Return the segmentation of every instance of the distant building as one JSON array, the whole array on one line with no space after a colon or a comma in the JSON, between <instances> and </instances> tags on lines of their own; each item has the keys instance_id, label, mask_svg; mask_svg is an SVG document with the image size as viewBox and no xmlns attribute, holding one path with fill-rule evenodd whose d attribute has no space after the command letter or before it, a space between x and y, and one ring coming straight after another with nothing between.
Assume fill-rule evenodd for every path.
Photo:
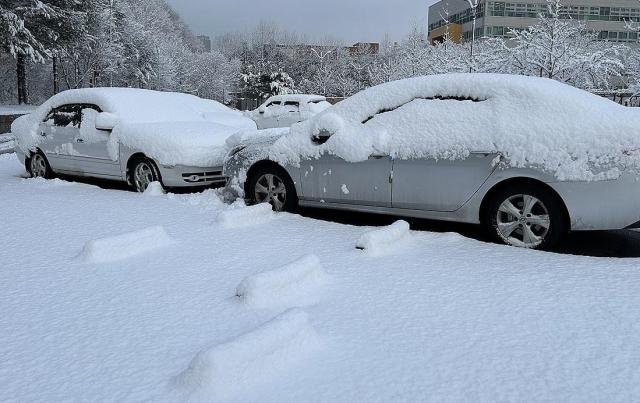
<instances>
[{"instance_id":1,"label":"distant building","mask_svg":"<svg viewBox=\"0 0 640 403\"><path fill-rule=\"evenodd\" d=\"M203 35L196 36L201 43L205 52L211 52L212 48L212 44L211 39L209 36Z\"/></svg>"},{"instance_id":2,"label":"distant building","mask_svg":"<svg viewBox=\"0 0 640 403\"><path fill-rule=\"evenodd\" d=\"M640 3L636 0L563 0L564 9L563 17L585 22L588 28L599 33L600 39L615 42L638 42L638 33L630 32L626 29L626 21L640 22ZM476 37L509 37L509 29L522 29L535 24L539 15L546 12L548 3L544 0L528 0L498 1L480 0L476 13ZM429 7L428 38L431 43L442 41L448 35L453 42L469 41L472 37L473 12L467 0L442 0Z\"/></svg>"}]
</instances>

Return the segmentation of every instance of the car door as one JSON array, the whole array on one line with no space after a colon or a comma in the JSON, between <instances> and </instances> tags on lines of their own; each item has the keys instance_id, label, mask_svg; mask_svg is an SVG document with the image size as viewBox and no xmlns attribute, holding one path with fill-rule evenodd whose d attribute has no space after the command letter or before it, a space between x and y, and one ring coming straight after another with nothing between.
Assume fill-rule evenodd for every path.
<instances>
[{"instance_id":1,"label":"car door","mask_svg":"<svg viewBox=\"0 0 640 403\"><path fill-rule=\"evenodd\" d=\"M330 154L324 154L318 159L302 160L300 169L302 193L302 199L325 203L336 203L368 206L391 207L391 185L390 180L392 161L390 157L381 155L372 156L366 161L352 163Z\"/></svg>"},{"instance_id":2,"label":"car door","mask_svg":"<svg viewBox=\"0 0 640 403\"><path fill-rule=\"evenodd\" d=\"M391 181L392 159L387 155L371 155L368 160L357 162L348 162L341 158L324 152L318 159L302 159L300 166L300 180L302 192L301 199L324 203L335 203L368 206L385 207L391 207ZM318 147L330 140L332 135L329 130L322 130L313 140L314 144Z\"/></svg>"},{"instance_id":3,"label":"car door","mask_svg":"<svg viewBox=\"0 0 640 403\"><path fill-rule=\"evenodd\" d=\"M292 101L286 101L282 107L278 116L278 127L288 127L292 125L301 121L300 103Z\"/></svg>"},{"instance_id":4,"label":"car door","mask_svg":"<svg viewBox=\"0 0 640 403\"><path fill-rule=\"evenodd\" d=\"M40 149L44 152L51 167L55 172L70 173L75 173L75 162L73 158L75 151L74 146L75 138L79 131L80 119L79 112L75 105L65 105L52 109L45 119L39 126L39 134L42 138L39 144Z\"/></svg>"},{"instance_id":5,"label":"car door","mask_svg":"<svg viewBox=\"0 0 640 403\"><path fill-rule=\"evenodd\" d=\"M267 129L274 128L278 127L278 116L279 116L282 104L280 101L274 101L268 103L265 107L260 109L259 115L258 126L259 129Z\"/></svg>"},{"instance_id":6,"label":"car door","mask_svg":"<svg viewBox=\"0 0 640 403\"><path fill-rule=\"evenodd\" d=\"M392 204L393 208L449 212L457 210L467 202L489 177L495 169L500 158L499 154L484 152L475 152L464 159L458 160L436 159L430 158L402 160L398 159L394 160L393 167L392 194Z\"/></svg>"},{"instance_id":7,"label":"car door","mask_svg":"<svg viewBox=\"0 0 640 403\"><path fill-rule=\"evenodd\" d=\"M500 154L476 149L465 158L434 158L420 157L404 159L396 158L393 163L392 204L393 208L449 212L459 209L472 197L497 167L500 160ZM490 104L480 99L461 98L454 96L442 96L430 99L418 99L404 105L396 111L386 111L380 120L387 123L409 117L415 121L408 123L417 132L424 131L426 136L424 141L432 141L435 147L441 144L449 144L455 148L457 136L463 137L476 136L482 138L481 132L499 130L495 123ZM476 125L469 128L459 116L477 116ZM478 146L492 148L488 143ZM419 133L414 138L421 139ZM398 118L394 117L395 112Z\"/></svg>"},{"instance_id":8,"label":"car door","mask_svg":"<svg viewBox=\"0 0 640 403\"><path fill-rule=\"evenodd\" d=\"M81 116L80 127L74 140L74 145L76 152L74 156L77 162L77 168L78 172L84 175L112 178L121 178L121 169L118 161L111 158L108 147L108 143L111 133L108 131L96 129L96 118L101 111L100 108L94 105L79 105Z\"/></svg>"}]
</instances>

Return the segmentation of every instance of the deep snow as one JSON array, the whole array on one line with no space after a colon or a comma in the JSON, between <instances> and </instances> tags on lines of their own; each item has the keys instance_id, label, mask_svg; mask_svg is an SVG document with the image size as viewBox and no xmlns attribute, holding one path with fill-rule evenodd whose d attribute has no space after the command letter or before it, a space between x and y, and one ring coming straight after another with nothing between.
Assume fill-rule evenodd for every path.
<instances>
[{"instance_id":1,"label":"deep snow","mask_svg":"<svg viewBox=\"0 0 640 403\"><path fill-rule=\"evenodd\" d=\"M244 305L235 295L237 285L251 274L276 269L303 256L315 254L331 279L316 304L304 307L309 325L317 336L316 349L306 350L285 365L247 366L261 369L250 384L225 394L225 400L270 402L301 401L376 402L411 401L497 401L630 402L640 396L640 261L566 256L486 244L456 235L416 232L385 254L374 256L355 249L355 242L371 228L355 227L284 214L275 219L247 227L227 228L215 220L227 208L214 190L196 195L161 195L154 197L57 180L23 179L24 172L13 155L0 155L0 204L3 218L0 239L0 401L24 402L91 401L185 401L193 391L176 382L201 351L218 351L250 334L297 304L295 300L287 308L259 309ZM175 242L152 252L111 263L88 264L76 259L86 242L156 226L164 227ZM241 362L260 362L260 345ZM304 323L295 321L287 330L306 329ZM220 397L215 390L203 398Z\"/></svg>"}]
</instances>

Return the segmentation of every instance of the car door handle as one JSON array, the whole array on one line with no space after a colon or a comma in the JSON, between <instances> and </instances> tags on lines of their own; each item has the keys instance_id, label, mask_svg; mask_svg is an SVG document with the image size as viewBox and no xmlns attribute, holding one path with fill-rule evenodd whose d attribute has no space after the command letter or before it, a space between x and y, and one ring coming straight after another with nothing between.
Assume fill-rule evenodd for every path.
<instances>
[{"instance_id":1,"label":"car door handle","mask_svg":"<svg viewBox=\"0 0 640 403\"><path fill-rule=\"evenodd\" d=\"M84 139L80 138L77 138L76 141L78 143L84 143Z\"/></svg>"},{"instance_id":2,"label":"car door handle","mask_svg":"<svg viewBox=\"0 0 640 403\"><path fill-rule=\"evenodd\" d=\"M47 136L46 132L40 132L40 136L43 137L47 137Z\"/></svg>"}]
</instances>

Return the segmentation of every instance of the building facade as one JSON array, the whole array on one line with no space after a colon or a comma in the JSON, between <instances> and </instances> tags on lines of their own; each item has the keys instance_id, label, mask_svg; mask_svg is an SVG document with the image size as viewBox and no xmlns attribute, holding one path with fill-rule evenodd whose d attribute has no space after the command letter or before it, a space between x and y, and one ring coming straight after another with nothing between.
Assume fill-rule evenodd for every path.
<instances>
[{"instance_id":1,"label":"building facade","mask_svg":"<svg viewBox=\"0 0 640 403\"><path fill-rule=\"evenodd\" d=\"M588 28L599 33L600 39L615 42L638 43L638 33L627 30L627 22L640 22L640 2L636 0L564 0L561 17L585 22ZM475 12L476 20L476 37L508 37L510 29L521 29L535 24L538 16L542 13L546 13L548 3L544 0L521 0L503 1L481 0ZM442 41L447 36L455 42L471 40L474 14L467 0L442 0L429 7L428 37L431 43Z\"/></svg>"}]
</instances>

